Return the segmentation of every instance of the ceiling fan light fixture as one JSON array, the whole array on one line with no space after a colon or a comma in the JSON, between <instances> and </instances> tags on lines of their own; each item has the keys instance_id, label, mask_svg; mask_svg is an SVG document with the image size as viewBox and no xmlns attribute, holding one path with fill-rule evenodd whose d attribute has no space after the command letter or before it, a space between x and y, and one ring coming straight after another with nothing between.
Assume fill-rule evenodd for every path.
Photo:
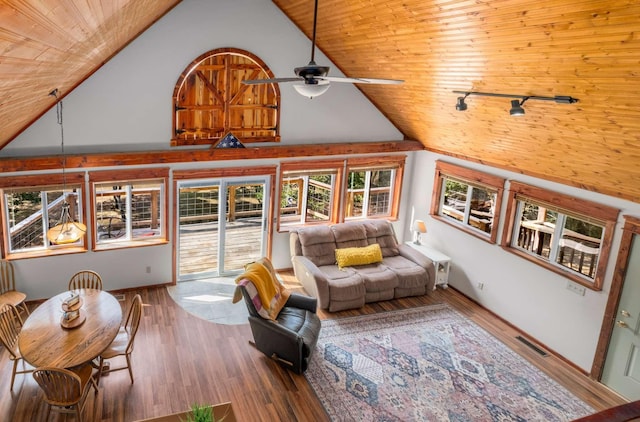
<instances>
[{"instance_id":1,"label":"ceiling fan light fixture","mask_svg":"<svg viewBox=\"0 0 640 422\"><path fill-rule=\"evenodd\" d=\"M306 97L310 99L321 95L325 93L329 89L330 85L329 81L321 80L312 80L316 83L297 83L293 85L296 91L301 95Z\"/></svg>"}]
</instances>

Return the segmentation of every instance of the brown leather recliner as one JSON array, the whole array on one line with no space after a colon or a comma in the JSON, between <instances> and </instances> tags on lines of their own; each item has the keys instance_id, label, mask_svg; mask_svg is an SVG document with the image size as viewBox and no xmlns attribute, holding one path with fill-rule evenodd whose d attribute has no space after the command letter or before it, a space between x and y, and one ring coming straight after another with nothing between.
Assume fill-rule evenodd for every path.
<instances>
[{"instance_id":1,"label":"brown leather recliner","mask_svg":"<svg viewBox=\"0 0 640 422\"><path fill-rule=\"evenodd\" d=\"M284 366L299 374L303 373L307 368L318 339L321 327L321 323L316 313L317 299L292 292L275 321L264 318L259 315L247 290L244 286L239 286L249 313L248 317L256 348L268 356L276 360Z\"/></svg>"}]
</instances>

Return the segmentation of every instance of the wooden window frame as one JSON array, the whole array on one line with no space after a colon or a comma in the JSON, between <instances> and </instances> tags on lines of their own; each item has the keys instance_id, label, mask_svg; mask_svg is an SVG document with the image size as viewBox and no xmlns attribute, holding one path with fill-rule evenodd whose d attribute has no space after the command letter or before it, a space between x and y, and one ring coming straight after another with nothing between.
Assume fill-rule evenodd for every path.
<instances>
[{"instance_id":1,"label":"wooden window frame","mask_svg":"<svg viewBox=\"0 0 640 422\"><path fill-rule=\"evenodd\" d=\"M397 220L399 210L402 187L402 183L404 176L404 170L406 159L406 155L397 155L399 156L376 157L359 157L347 159L345 173L345 184L342 196L343 207L341 216L343 221L352 221L362 219L385 219L393 221ZM366 215L346 218L346 209L348 198L348 189L347 185L350 172L356 170L370 171L383 170L394 170L395 172L391 187L392 191L390 197L390 202L389 213L385 215ZM364 188L368 190L369 186Z\"/></svg>"},{"instance_id":2,"label":"wooden window frame","mask_svg":"<svg viewBox=\"0 0 640 422\"><path fill-rule=\"evenodd\" d=\"M90 199L91 225L93 233L91 245L93 250L98 251L161 245L169 242L169 234L168 225L169 209L168 188L169 168L154 168L152 169L142 169L123 171L119 170L111 171L99 171L89 172L89 189ZM106 243L98 242L97 235L95 184L108 182L116 185L121 184L134 183L136 182L149 181L160 181L163 188L163 193L160 206L161 217L161 234L158 238L133 239L118 241L117 240Z\"/></svg>"},{"instance_id":3,"label":"wooden window frame","mask_svg":"<svg viewBox=\"0 0 640 422\"><path fill-rule=\"evenodd\" d=\"M305 161L285 162L281 163L280 167L278 189L278 198L276 198L277 210L277 230L280 232L288 231L292 229L307 225L312 225L331 224L339 222L340 198L336 193L342 189L345 163L344 160L321 160L317 161ZM335 189L332 196L330 216L328 221L324 221L284 224L281 221L280 205L282 201L282 193L283 195L282 184L285 177L285 173L301 174L316 172L322 170L335 171Z\"/></svg>"},{"instance_id":4,"label":"wooden window frame","mask_svg":"<svg viewBox=\"0 0 640 422\"><path fill-rule=\"evenodd\" d=\"M430 214L433 218L465 232L484 241L495 244L497 241L505 179L497 176L449 163L437 160L432 195ZM441 206L441 202L443 198L443 184L447 177L457 180L478 188L496 190L496 196L493 217L491 225L491 232L487 233L473 227L467 223L459 222L447 217L440 215Z\"/></svg>"},{"instance_id":5,"label":"wooden window frame","mask_svg":"<svg viewBox=\"0 0 640 422\"><path fill-rule=\"evenodd\" d=\"M4 189L17 188L32 188L35 190L46 190L46 188L57 187L66 185L66 191L73 187L80 189L79 196L79 206L78 215L81 216L83 224L87 222L86 208L85 181L85 172L66 173L5 177L0 179L0 191L2 191L2 195L0 195L0 206L2 223L0 227L2 234L2 247L3 257L7 259L17 259L30 258L87 252L87 237L86 232L80 244L75 244L46 246L41 249L16 252L10 252L8 236L9 227L6 218L6 206L4 198Z\"/></svg>"},{"instance_id":6,"label":"wooden window frame","mask_svg":"<svg viewBox=\"0 0 640 422\"><path fill-rule=\"evenodd\" d=\"M619 210L615 208L541 188L514 181L510 181L506 214L508 220L503 232L501 246L507 251L567 278L594 291L601 291L607 267ZM512 245L517 216L517 202L526 198L538 203L547 204L552 210L567 215L584 220L595 220L602 224L605 232L600 245L600 252L594 277L592 282L573 271L551 263L541 257L525 252L520 247Z\"/></svg>"}]
</instances>

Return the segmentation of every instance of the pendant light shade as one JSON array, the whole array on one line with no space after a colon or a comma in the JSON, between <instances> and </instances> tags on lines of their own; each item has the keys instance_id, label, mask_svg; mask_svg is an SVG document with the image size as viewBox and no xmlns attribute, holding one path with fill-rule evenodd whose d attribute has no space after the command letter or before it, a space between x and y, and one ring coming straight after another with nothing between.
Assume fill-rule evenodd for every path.
<instances>
[{"instance_id":1,"label":"pendant light shade","mask_svg":"<svg viewBox=\"0 0 640 422\"><path fill-rule=\"evenodd\" d=\"M83 237L87 230L86 226L79 222L75 222L71 216L70 209L70 205L67 200L66 187L66 158L64 150L64 135L62 113L62 102L58 100L56 104L57 118L57 122L60 126L62 157L62 164L63 186L62 193L63 197L62 210L59 222L47 231L46 236L49 241L54 244L65 244L74 243L78 241ZM53 96L57 99L58 90L54 89L49 95Z\"/></svg>"},{"instance_id":2,"label":"pendant light shade","mask_svg":"<svg viewBox=\"0 0 640 422\"><path fill-rule=\"evenodd\" d=\"M62 214L58 224L47 231L47 239L54 244L67 244L76 242L82 238L86 232L87 229L85 225L79 222L74 222L70 215L70 206L65 197L62 207Z\"/></svg>"}]
</instances>

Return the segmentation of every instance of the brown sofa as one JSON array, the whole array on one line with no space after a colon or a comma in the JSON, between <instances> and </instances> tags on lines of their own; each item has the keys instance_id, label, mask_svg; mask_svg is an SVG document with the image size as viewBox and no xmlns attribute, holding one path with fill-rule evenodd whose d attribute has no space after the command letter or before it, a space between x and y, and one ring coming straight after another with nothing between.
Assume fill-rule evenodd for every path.
<instances>
[{"instance_id":1,"label":"brown sofa","mask_svg":"<svg viewBox=\"0 0 640 422\"><path fill-rule=\"evenodd\" d=\"M363 220L326 226L308 226L290 232L290 248L294 273L307 292L318 299L318 306L331 312L362 307L366 303L410 296L423 295L433 290L435 278L433 262L410 246L398 243L391 223L385 220ZM382 252L382 261L370 264L339 268L336 262L336 249L342 248L365 247L375 243L379 244Z\"/></svg>"}]
</instances>

